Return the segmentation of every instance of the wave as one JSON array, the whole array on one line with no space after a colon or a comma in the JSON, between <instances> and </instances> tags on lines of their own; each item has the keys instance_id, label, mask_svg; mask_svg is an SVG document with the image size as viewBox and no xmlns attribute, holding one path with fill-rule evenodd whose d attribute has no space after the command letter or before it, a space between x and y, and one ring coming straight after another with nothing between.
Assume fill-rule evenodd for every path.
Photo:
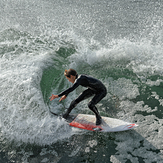
<instances>
[{"instance_id":1,"label":"wave","mask_svg":"<svg viewBox=\"0 0 163 163\"><path fill-rule=\"evenodd\" d=\"M151 43L143 41L139 42L133 42L125 38L110 41L106 46L101 45L101 44L93 39L89 40L79 37L72 32L70 33L67 32L63 33L59 31L51 32L49 36L47 33L39 36L35 36L13 29L8 29L0 32L0 57L1 73L0 78L1 92L0 109L1 113L0 118L0 126L4 137L11 141L41 144L51 144L56 141L65 139L76 133L80 134L80 131L74 130L67 126L66 122L55 117L49 114L49 106L55 113L62 113L69 104L82 90L82 88L80 88L75 91L62 103L60 103L56 100L49 102L49 97L52 93L56 94L70 86L70 85L64 77L63 75L64 69L72 68L76 69L78 73L82 74L82 73L91 75L103 81L108 89L107 97L103 100L99 106L100 114L107 116L119 116L122 118L126 117L121 114L117 115L117 111L121 113L120 105L122 105L121 101L128 99L129 100L134 100L138 97L140 97L140 85L143 83L147 85L153 86L162 82L162 52L163 50L161 45L155 45ZM72 111L74 112L91 113L87 108L87 101L85 101L81 104L79 104L77 108ZM132 111L129 113L133 114L137 111ZM152 80L155 76L156 80Z\"/></svg>"},{"instance_id":2,"label":"wave","mask_svg":"<svg viewBox=\"0 0 163 163\"><path fill-rule=\"evenodd\" d=\"M0 42L1 52L1 56L0 60L1 64L1 76L0 74L1 82L1 99L0 103L1 113L1 130L6 138L10 140L34 143L39 144L48 144L54 142L54 133L58 133L55 131L60 128L56 118L50 116L46 105L44 102L43 95L41 89L40 83L42 78L43 71L51 65L54 64L56 67L60 65L61 59L60 61L61 56L56 56L59 45L56 45L53 41L49 43L44 39L33 37L30 35L13 29L9 29L1 32L1 38ZM56 139L63 139L60 137L67 137L67 135L63 136L63 134ZM62 126L64 122L60 122L60 126ZM53 123L55 123L57 127L53 126ZM50 135L51 139L49 137Z\"/></svg>"}]
</instances>

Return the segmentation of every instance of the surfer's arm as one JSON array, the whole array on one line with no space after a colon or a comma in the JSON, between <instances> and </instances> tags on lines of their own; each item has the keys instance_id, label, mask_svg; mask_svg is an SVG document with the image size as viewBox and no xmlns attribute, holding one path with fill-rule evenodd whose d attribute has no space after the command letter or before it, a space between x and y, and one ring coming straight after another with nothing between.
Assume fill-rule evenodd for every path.
<instances>
[{"instance_id":1,"label":"surfer's arm","mask_svg":"<svg viewBox=\"0 0 163 163\"><path fill-rule=\"evenodd\" d=\"M73 86L64 91L57 95L52 94L52 96L50 98L51 101L56 98L61 97L59 101L59 102L65 99L69 93L76 89L79 85L79 83L77 80L73 85Z\"/></svg>"},{"instance_id":2,"label":"surfer's arm","mask_svg":"<svg viewBox=\"0 0 163 163\"><path fill-rule=\"evenodd\" d=\"M64 91L57 95L60 97L64 95L67 97L67 95L78 87L80 83L79 82L78 80L72 85L73 86Z\"/></svg>"}]
</instances>

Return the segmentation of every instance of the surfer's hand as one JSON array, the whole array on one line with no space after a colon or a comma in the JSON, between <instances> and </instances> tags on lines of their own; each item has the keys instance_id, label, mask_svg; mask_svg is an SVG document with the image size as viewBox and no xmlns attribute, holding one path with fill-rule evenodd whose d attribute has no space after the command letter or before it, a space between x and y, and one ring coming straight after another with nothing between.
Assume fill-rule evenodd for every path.
<instances>
[{"instance_id":1,"label":"surfer's hand","mask_svg":"<svg viewBox=\"0 0 163 163\"><path fill-rule=\"evenodd\" d=\"M58 95L55 95L51 94L53 95L49 98L50 100L51 101L56 98L58 98Z\"/></svg>"},{"instance_id":2,"label":"surfer's hand","mask_svg":"<svg viewBox=\"0 0 163 163\"><path fill-rule=\"evenodd\" d=\"M64 95L60 98L59 102L67 98L66 97L65 95Z\"/></svg>"}]
</instances>

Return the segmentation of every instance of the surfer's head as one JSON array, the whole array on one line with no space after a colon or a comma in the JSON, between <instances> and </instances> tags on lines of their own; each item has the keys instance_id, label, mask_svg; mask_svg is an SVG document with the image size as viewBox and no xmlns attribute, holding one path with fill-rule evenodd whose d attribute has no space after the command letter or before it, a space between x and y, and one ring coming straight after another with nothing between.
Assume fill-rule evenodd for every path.
<instances>
[{"instance_id":1,"label":"surfer's head","mask_svg":"<svg viewBox=\"0 0 163 163\"><path fill-rule=\"evenodd\" d=\"M65 69L64 74L68 80L72 83L74 83L75 80L77 76L77 72L73 69L68 69L70 70L66 70Z\"/></svg>"},{"instance_id":2,"label":"surfer's head","mask_svg":"<svg viewBox=\"0 0 163 163\"><path fill-rule=\"evenodd\" d=\"M68 69L70 70L65 70L64 74L65 76L70 78L71 75L74 76L78 75L77 74L77 72L73 69Z\"/></svg>"}]
</instances>

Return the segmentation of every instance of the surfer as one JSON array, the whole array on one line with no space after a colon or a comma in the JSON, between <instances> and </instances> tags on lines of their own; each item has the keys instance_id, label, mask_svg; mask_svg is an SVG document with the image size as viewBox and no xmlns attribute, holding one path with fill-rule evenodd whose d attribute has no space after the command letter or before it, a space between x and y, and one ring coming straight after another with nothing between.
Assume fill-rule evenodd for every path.
<instances>
[{"instance_id":1,"label":"surfer","mask_svg":"<svg viewBox=\"0 0 163 163\"><path fill-rule=\"evenodd\" d=\"M105 97L107 92L106 88L103 83L99 80L90 76L86 75L78 75L76 71L73 69L68 69L70 70L65 70L64 73L65 77L67 78L69 82L73 83L73 85L71 87L57 95L52 94L52 95L50 98L51 101L56 98L61 97L59 101L59 102L65 99L68 95L68 94L74 90L80 85L84 87L87 87L87 89L82 92L76 99L72 101L70 105L65 114L63 114L63 118L65 118L66 119L73 108L80 102L92 96L94 96L90 101L88 104L89 109L94 112L94 113L96 116L96 125L100 125L102 123L102 119L95 105Z\"/></svg>"}]
</instances>

